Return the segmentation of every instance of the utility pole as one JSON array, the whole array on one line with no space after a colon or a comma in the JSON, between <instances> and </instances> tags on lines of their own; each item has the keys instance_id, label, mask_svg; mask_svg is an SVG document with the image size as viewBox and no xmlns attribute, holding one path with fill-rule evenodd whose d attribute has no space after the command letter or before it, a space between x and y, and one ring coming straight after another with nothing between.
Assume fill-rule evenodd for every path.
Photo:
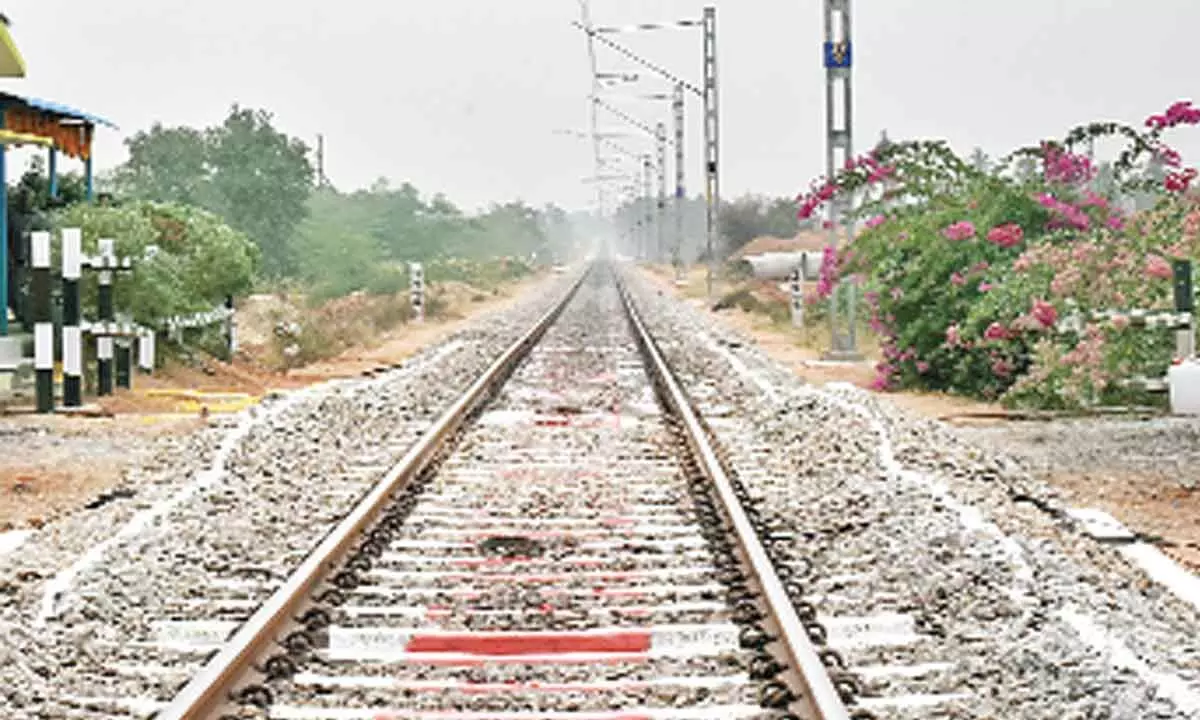
<instances>
[{"instance_id":1,"label":"utility pole","mask_svg":"<svg viewBox=\"0 0 1200 720\"><path fill-rule=\"evenodd\" d=\"M672 83L676 90L675 102L677 179L676 186L677 205L675 258L677 278L682 277L683 203L685 199L683 164L683 110L682 91L686 90L704 100L706 195L708 199L709 293L711 298L717 229L717 216L720 200L718 174L719 148L719 126L716 48L716 8L706 7L702 19L687 19L664 23L639 23L634 25L603 27L593 25L588 14L588 0L579 0L582 11L581 21L572 23L586 34L593 73L593 120L594 124L600 73L596 69L595 45L599 43L647 71ZM614 34L665 30L670 28L683 29L703 28L704 34L704 70L705 80L703 88L680 78L656 63L648 60L607 37ZM602 73L605 79L636 83L640 76L634 74ZM619 113L629 123L642 127L642 123Z\"/></svg>"},{"instance_id":2,"label":"utility pole","mask_svg":"<svg viewBox=\"0 0 1200 720\"><path fill-rule=\"evenodd\" d=\"M674 88L673 105L675 143L675 165L676 177L675 200L675 241L672 258L677 282L682 280L682 254L685 193L685 171L684 148L685 118L684 89L682 83L677 82Z\"/></svg>"},{"instance_id":3,"label":"utility pole","mask_svg":"<svg viewBox=\"0 0 1200 720\"><path fill-rule=\"evenodd\" d=\"M827 155L827 177L832 179L840 167L853 157L852 122L852 94L851 71L853 58L851 37L850 0L824 0L824 63L826 70ZM827 359L843 361L858 361L863 359L856 346L856 315L854 288L837 282L830 297L831 348L826 354ZM838 223L844 217L845 204L853 204L853 198L835 197L827 210L830 229L828 244L835 253L838 249ZM843 333L839 320L839 297L843 293L846 297L846 329ZM846 216L845 221L847 244L853 240L854 221ZM839 92L843 110L841 127L837 125L836 111Z\"/></svg>"},{"instance_id":4,"label":"utility pole","mask_svg":"<svg viewBox=\"0 0 1200 720\"><path fill-rule=\"evenodd\" d=\"M704 31L704 117L706 192L706 245L708 257L708 267L706 280L708 300L713 300L713 285L716 260L716 238L720 198L719 189L719 100L717 80L716 8L710 5L704 9L703 27Z\"/></svg>"},{"instance_id":5,"label":"utility pole","mask_svg":"<svg viewBox=\"0 0 1200 720\"><path fill-rule=\"evenodd\" d=\"M667 138L665 124L660 122L656 125L657 145L657 169L659 182L657 204L657 236L654 257L655 262L661 261L666 249L666 220L665 216L667 185L667 169L666 150Z\"/></svg>"},{"instance_id":6,"label":"utility pole","mask_svg":"<svg viewBox=\"0 0 1200 720\"><path fill-rule=\"evenodd\" d=\"M326 180L324 158L324 143L323 134L317 134L317 184L318 188L324 188L326 185Z\"/></svg>"},{"instance_id":7,"label":"utility pole","mask_svg":"<svg viewBox=\"0 0 1200 720\"><path fill-rule=\"evenodd\" d=\"M642 195L645 212L644 218L645 228L643 257L649 260L652 256L650 249L653 244L653 233L652 226L654 222L652 192L652 163L650 154L645 154L642 161L643 173L643 191Z\"/></svg>"}]
</instances>

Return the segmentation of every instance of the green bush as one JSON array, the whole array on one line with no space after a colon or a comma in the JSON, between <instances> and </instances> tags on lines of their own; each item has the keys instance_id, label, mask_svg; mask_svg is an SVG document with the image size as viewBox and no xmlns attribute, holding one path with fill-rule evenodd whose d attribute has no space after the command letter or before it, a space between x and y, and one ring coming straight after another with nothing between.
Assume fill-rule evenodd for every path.
<instances>
[{"instance_id":1,"label":"green bush","mask_svg":"<svg viewBox=\"0 0 1200 720\"><path fill-rule=\"evenodd\" d=\"M863 286L874 329L882 338L877 387L944 390L1025 407L1073 409L1099 404L1145 402L1145 392L1130 389L1125 381L1135 377L1162 377L1174 354L1171 333L1131 327L1129 311L1172 308L1171 259L1190 260L1200 255L1200 202L1182 192L1192 180L1191 170L1156 173L1155 163L1178 164L1178 155L1162 141L1161 131L1175 124L1200 124L1200 114L1185 103L1147 123L1149 132L1114 124L1095 124L1073 129L1062 142L1021 149L992 169L970 166L940 143L899 143L878 148L871 156L856 161L803 199L801 212L810 214L836 194L856 194L866 199L859 211L868 226L849 248L826 262L820 287L827 294L837 276ZM1102 172L1070 148L1110 134L1130 139L1129 147ZM1127 200L1157 197L1156 207L1131 215L1120 209Z\"/></svg>"},{"instance_id":2,"label":"green bush","mask_svg":"<svg viewBox=\"0 0 1200 720\"><path fill-rule=\"evenodd\" d=\"M253 243L243 234L232 229L211 213L186 206L142 202L119 206L75 205L58 212L52 219L56 228L82 228L84 255L96 255L98 239L113 238L117 256L130 256L134 262L134 272L116 277L114 288L114 303L118 312L129 312L136 323L159 328L167 317L211 310L222 303L228 295L240 296L252 288L258 253ZM82 293L86 315L95 318L96 273L86 273ZM152 245L159 247L153 259L146 258L146 248ZM55 243L56 264L61 246Z\"/></svg>"}]
</instances>

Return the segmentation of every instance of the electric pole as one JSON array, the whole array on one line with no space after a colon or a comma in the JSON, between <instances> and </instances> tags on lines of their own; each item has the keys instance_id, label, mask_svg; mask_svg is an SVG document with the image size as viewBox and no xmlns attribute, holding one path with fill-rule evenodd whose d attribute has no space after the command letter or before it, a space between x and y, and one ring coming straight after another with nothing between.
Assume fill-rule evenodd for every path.
<instances>
[{"instance_id":1,"label":"electric pole","mask_svg":"<svg viewBox=\"0 0 1200 720\"><path fill-rule=\"evenodd\" d=\"M674 88L673 101L674 128L675 134L675 163L676 177L675 200L675 242L673 252L673 262L677 282L683 279L682 253L685 192L685 169L684 150L685 116L684 89L682 83L676 83Z\"/></svg>"},{"instance_id":2,"label":"electric pole","mask_svg":"<svg viewBox=\"0 0 1200 720\"><path fill-rule=\"evenodd\" d=\"M324 143L323 134L317 134L317 188L324 188L327 183L325 172L324 153Z\"/></svg>"},{"instance_id":3,"label":"electric pole","mask_svg":"<svg viewBox=\"0 0 1200 720\"><path fill-rule=\"evenodd\" d=\"M852 90L851 73L853 57L851 35L850 0L824 0L824 63L826 70L827 158L827 176L831 181L836 175L838 168L842 167L853 157L852 120ZM858 361L863 359L856 346L856 324L855 289L839 281L835 284L830 299L831 348L826 355L827 359L845 361ZM847 245L852 242L854 234L854 221L845 210L852 209L853 197L835 196L828 208L829 232L828 245L835 254L839 248L838 225L844 219ZM845 294L845 332L841 327L839 312L839 296ZM836 110L839 93L843 110L841 127L837 125Z\"/></svg>"},{"instance_id":4,"label":"electric pole","mask_svg":"<svg viewBox=\"0 0 1200 720\"><path fill-rule=\"evenodd\" d=\"M657 204L657 238L654 259L655 263L661 261L666 249L666 219L665 215L667 186L667 164L666 153L667 137L665 124L659 122L656 128L658 176L659 182Z\"/></svg>"},{"instance_id":5,"label":"electric pole","mask_svg":"<svg viewBox=\"0 0 1200 720\"><path fill-rule=\"evenodd\" d=\"M706 245L708 257L708 267L706 280L708 300L713 300L713 285L716 262L716 251L720 197L719 190L719 118L717 77L716 8L711 6L704 9L704 115L706 191Z\"/></svg>"},{"instance_id":6,"label":"electric pole","mask_svg":"<svg viewBox=\"0 0 1200 720\"><path fill-rule=\"evenodd\" d=\"M708 296L712 296L713 275L718 242L718 218L720 201L719 182L719 99L717 74L716 7L705 7L703 19L688 19L665 23L644 23L622 26L602 27L591 24L587 11L587 0L578 0L584 11L582 21L573 24L587 34L593 71L593 98L597 94L598 76L596 69L595 43L599 43L654 74L666 79L675 87L675 136L677 171L676 184L676 236L674 254L677 279L682 277L683 209L685 198L683 137L684 107L682 90L686 90L703 99L704 109L705 164L707 211L706 215L708 258ZM686 81L610 39L612 34L662 30L670 28L698 28L702 28L704 33L703 56L704 83L702 88ZM604 77L633 82L638 76L607 73Z\"/></svg>"}]
</instances>

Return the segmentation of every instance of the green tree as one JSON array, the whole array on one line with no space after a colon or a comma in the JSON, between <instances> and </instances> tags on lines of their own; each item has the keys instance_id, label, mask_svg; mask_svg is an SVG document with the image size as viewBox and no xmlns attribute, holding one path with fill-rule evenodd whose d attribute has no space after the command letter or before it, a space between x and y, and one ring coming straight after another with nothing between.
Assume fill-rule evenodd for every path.
<instances>
[{"instance_id":1,"label":"green tree","mask_svg":"<svg viewBox=\"0 0 1200 720\"><path fill-rule=\"evenodd\" d=\"M746 196L729 203L722 208L719 219L720 233L726 244L727 251L735 251L758 237L767 236L786 238L794 237L801 227L796 217L796 207L793 201L785 198L769 199L758 196Z\"/></svg>"},{"instance_id":2,"label":"green tree","mask_svg":"<svg viewBox=\"0 0 1200 720\"><path fill-rule=\"evenodd\" d=\"M211 172L208 143L203 131L186 127L167 128L156 122L149 131L141 131L125 141L130 158L116 170L114 179L118 190L123 195L160 202L174 202L210 208L212 203Z\"/></svg>"},{"instance_id":3,"label":"green tree","mask_svg":"<svg viewBox=\"0 0 1200 720\"><path fill-rule=\"evenodd\" d=\"M235 105L223 124L206 132L215 198L213 209L225 218L230 225L253 238L262 252L263 270L270 276L282 276L295 269L295 258L289 243L296 227L306 216L308 198L313 184L313 169L308 157L309 150L304 143L277 130L271 124L272 116L265 111L240 108Z\"/></svg>"},{"instance_id":4,"label":"green tree","mask_svg":"<svg viewBox=\"0 0 1200 720\"><path fill-rule=\"evenodd\" d=\"M265 111L246 109L234 105L221 126L201 130L185 127L167 127L157 124L125 141L131 157L113 175L119 194L141 200L178 203L200 207L218 214L227 224L251 237L261 249L264 272L275 277L295 270L295 260L290 241L297 225L305 216L313 175L306 144L273 128L271 115Z\"/></svg>"}]
</instances>

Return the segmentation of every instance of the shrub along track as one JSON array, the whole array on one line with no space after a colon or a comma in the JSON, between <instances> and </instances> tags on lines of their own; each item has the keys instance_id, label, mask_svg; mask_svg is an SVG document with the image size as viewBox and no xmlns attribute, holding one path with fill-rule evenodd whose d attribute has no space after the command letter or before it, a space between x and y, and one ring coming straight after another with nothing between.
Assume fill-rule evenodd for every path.
<instances>
[{"instance_id":1,"label":"shrub along track","mask_svg":"<svg viewBox=\"0 0 1200 720\"><path fill-rule=\"evenodd\" d=\"M868 718L853 708L854 680L840 671L837 656L814 647L824 634L784 567L771 562L782 540L770 536L742 486L724 471L719 455L629 299L606 267L590 268L560 304L508 350L442 416L251 618L240 626L196 677L164 678L181 686L170 702L144 704L162 720L189 718L572 718L578 720L649 718Z\"/></svg>"}]
</instances>

